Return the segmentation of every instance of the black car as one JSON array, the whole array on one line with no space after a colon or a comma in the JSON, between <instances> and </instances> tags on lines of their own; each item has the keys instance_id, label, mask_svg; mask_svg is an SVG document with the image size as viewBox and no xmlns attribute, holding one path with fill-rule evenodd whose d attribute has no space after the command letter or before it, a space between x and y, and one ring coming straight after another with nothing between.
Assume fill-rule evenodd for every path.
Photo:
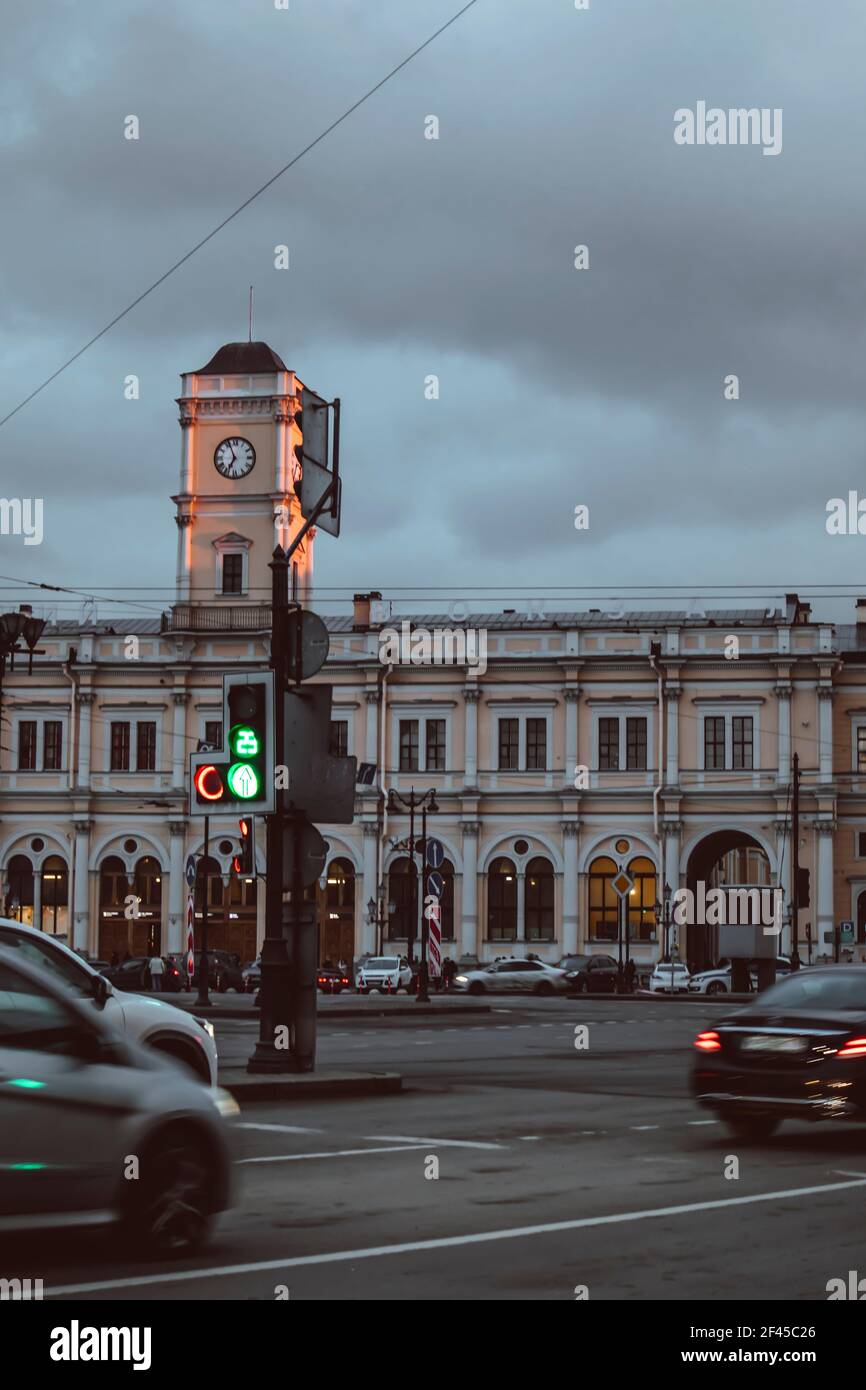
<instances>
[{"instance_id":1,"label":"black car","mask_svg":"<svg viewBox=\"0 0 866 1390\"><path fill-rule=\"evenodd\" d=\"M739 1137L769 1138L784 1118L866 1120L866 969L861 965L809 969L792 973L759 996L754 1003L713 1023L696 1037L691 1089L697 1102L718 1114Z\"/></svg>"},{"instance_id":2,"label":"black car","mask_svg":"<svg viewBox=\"0 0 866 1390\"><path fill-rule=\"evenodd\" d=\"M208 988L220 993L233 989L239 992L245 992L247 986L243 973L243 968L238 959L227 951L216 949L208 951ZM169 957L180 973L185 989L187 978L187 953L179 953ZM194 954L195 967L191 982L193 987L197 989L201 952L197 950Z\"/></svg>"},{"instance_id":3,"label":"black car","mask_svg":"<svg viewBox=\"0 0 866 1390\"><path fill-rule=\"evenodd\" d=\"M351 975L347 972L328 966L320 966L317 972L317 987L321 993L339 993L346 989L351 989L352 985Z\"/></svg>"},{"instance_id":4,"label":"black car","mask_svg":"<svg viewBox=\"0 0 866 1390\"><path fill-rule=\"evenodd\" d=\"M124 991L145 992L151 990L150 957L134 957L108 969L103 972L114 987ZM163 957L162 991L167 993L178 992L183 986L183 981L175 961L171 958Z\"/></svg>"},{"instance_id":5,"label":"black car","mask_svg":"<svg viewBox=\"0 0 866 1390\"><path fill-rule=\"evenodd\" d=\"M558 963L559 968L565 970L568 993L572 994L591 993L615 993L618 987L619 973L617 962L611 957L606 955L573 955L562 957Z\"/></svg>"}]
</instances>

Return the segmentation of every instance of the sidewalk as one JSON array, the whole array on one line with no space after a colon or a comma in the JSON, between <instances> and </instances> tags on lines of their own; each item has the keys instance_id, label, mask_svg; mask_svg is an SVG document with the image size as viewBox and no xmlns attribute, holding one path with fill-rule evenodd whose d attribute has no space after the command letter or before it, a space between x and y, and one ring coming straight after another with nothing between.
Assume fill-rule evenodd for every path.
<instances>
[{"instance_id":1,"label":"sidewalk","mask_svg":"<svg viewBox=\"0 0 866 1390\"><path fill-rule=\"evenodd\" d=\"M339 995L318 995L318 1019L364 1017L419 1016L490 1013L491 1003L479 1003L473 998L456 995L432 995L428 1004L416 1004L414 996L358 995L347 991ZM222 994L210 993L210 1006L198 1006L194 992L159 995L166 1002L211 1019L229 1019L258 1020L259 1014L252 994L239 994L232 991Z\"/></svg>"}]
</instances>

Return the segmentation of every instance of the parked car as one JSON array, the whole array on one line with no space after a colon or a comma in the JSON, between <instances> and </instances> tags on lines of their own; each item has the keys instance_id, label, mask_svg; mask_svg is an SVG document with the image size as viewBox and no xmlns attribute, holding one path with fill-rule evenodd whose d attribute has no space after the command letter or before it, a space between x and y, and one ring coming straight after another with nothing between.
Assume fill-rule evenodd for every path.
<instances>
[{"instance_id":1,"label":"parked car","mask_svg":"<svg viewBox=\"0 0 866 1390\"><path fill-rule=\"evenodd\" d=\"M375 989L383 993L396 993L401 987L410 992L413 980L413 972L406 957L394 956L371 957L360 966L356 974L356 988L359 993L366 994Z\"/></svg>"},{"instance_id":2,"label":"parked car","mask_svg":"<svg viewBox=\"0 0 866 1390\"><path fill-rule=\"evenodd\" d=\"M133 957L115 966L110 966L102 972L116 988L125 991L146 992L152 989L149 957ZM163 957L162 992L173 993L183 989L185 984L175 959L170 957Z\"/></svg>"},{"instance_id":3,"label":"parked car","mask_svg":"<svg viewBox=\"0 0 866 1390\"><path fill-rule=\"evenodd\" d=\"M575 994L586 993L614 993L618 990L619 972L617 961L609 955L575 955L562 957L558 967L565 972L567 992Z\"/></svg>"},{"instance_id":4,"label":"parked car","mask_svg":"<svg viewBox=\"0 0 866 1390\"><path fill-rule=\"evenodd\" d=\"M564 994L568 988L566 972L560 968L535 960L510 958L496 961L488 966L460 972L454 976L453 990L477 996L489 993L526 992L542 995Z\"/></svg>"},{"instance_id":5,"label":"parked car","mask_svg":"<svg viewBox=\"0 0 866 1390\"><path fill-rule=\"evenodd\" d=\"M690 977L688 987L690 993L720 994L731 991L731 965L729 961L712 970L698 972ZM791 973L792 965L789 957L779 956L775 959L777 979ZM757 960L753 958L750 962L750 980L752 992L757 989Z\"/></svg>"},{"instance_id":6,"label":"parked car","mask_svg":"<svg viewBox=\"0 0 866 1390\"><path fill-rule=\"evenodd\" d=\"M0 1232L70 1225L104 1224L107 1218L122 1225L128 1244L162 1254L182 1253L203 1244L214 1216L230 1204L233 1141L230 1122L240 1109L226 1092L197 1085L177 1063L126 1041L102 1014L74 995L58 976L30 964L19 947L0 946L0 1079L8 1083L0 1087ZM126 1179L130 1154L140 1161L138 1181ZM8 1084L15 1076L27 1078L27 1084Z\"/></svg>"},{"instance_id":7,"label":"parked car","mask_svg":"<svg viewBox=\"0 0 866 1390\"><path fill-rule=\"evenodd\" d=\"M219 949L208 950L208 988L220 993L233 989L244 993L247 987L242 966L229 952ZM187 954L184 952L173 955L169 958L179 971L182 981L181 987L185 987L187 979ZM201 951L194 952L194 970L191 983L193 988L197 988Z\"/></svg>"},{"instance_id":8,"label":"parked car","mask_svg":"<svg viewBox=\"0 0 866 1390\"><path fill-rule=\"evenodd\" d=\"M683 961L665 962L660 961L655 966L649 978L648 988L651 993L687 993L689 989L690 974L686 965Z\"/></svg>"},{"instance_id":9,"label":"parked car","mask_svg":"<svg viewBox=\"0 0 866 1390\"><path fill-rule=\"evenodd\" d=\"M255 961L247 964L242 970L242 975L243 987L245 992L255 992L259 989L261 981L261 961L259 956Z\"/></svg>"},{"instance_id":10,"label":"parked car","mask_svg":"<svg viewBox=\"0 0 866 1390\"><path fill-rule=\"evenodd\" d=\"M157 995L120 994L111 983L68 947L46 933L13 920L0 918L0 946L18 952L21 958L45 972L100 1014L129 1040L146 1045L180 1060L202 1081L215 1086L217 1079L217 1052L212 1023L177 1007Z\"/></svg>"},{"instance_id":11,"label":"parked car","mask_svg":"<svg viewBox=\"0 0 866 1390\"><path fill-rule=\"evenodd\" d=\"M792 972L746 1006L715 1021L695 1038L691 1090L698 1104L718 1114L737 1135L759 1140L769 1138L784 1118L866 1120L866 972L861 965L837 966Z\"/></svg>"},{"instance_id":12,"label":"parked car","mask_svg":"<svg viewBox=\"0 0 866 1390\"><path fill-rule=\"evenodd\" d=\"M317 974L317 986L320 992L338 994L344 989L351 989L351 976L346 972L330 967L319 967Z\"/></svg>"}]
</instances>

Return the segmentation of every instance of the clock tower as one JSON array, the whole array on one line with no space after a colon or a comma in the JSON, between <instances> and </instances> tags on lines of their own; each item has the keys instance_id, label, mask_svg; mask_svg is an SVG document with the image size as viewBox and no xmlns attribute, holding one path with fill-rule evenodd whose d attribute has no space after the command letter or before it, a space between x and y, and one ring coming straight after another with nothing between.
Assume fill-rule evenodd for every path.
<instances>
[{"instance_id":1,"label":"clock tower","mask_svg":"<svg viewBox=\"0 0 866 1390\"><path fill-rule=\"evenodd\" d=\"M214 608L271 604L271 572L268 566L276 545L287 547L303 523L294 485L299 469L293 450L302 437L294 416L300 412L302 383L265 342L226 343L202 369L182 375L182 393L178 400L182 438L180 490L174 498L178 536L176 604ZM291 595L308 605L311 597L313 566L313 531L309 532L292 559Z\"/></svg>"}]
</instances>

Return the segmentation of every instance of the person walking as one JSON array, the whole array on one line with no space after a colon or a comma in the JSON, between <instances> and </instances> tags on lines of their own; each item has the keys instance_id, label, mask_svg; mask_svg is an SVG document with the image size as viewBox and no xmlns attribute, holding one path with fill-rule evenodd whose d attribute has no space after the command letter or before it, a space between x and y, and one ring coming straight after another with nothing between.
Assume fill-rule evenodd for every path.
<instances>
[{"instance_id":1,"label":"person walking","mask_svg":"<svg viewBox=\"0 0 866 1390\"><path fill-rule=\"evenodd\" d=\"M149 970L151 982L151 989L155 992L162 992L164 969L164 965L160 956L155 955L150 958L149 965Z\"/></svg>"}]
</instances>

